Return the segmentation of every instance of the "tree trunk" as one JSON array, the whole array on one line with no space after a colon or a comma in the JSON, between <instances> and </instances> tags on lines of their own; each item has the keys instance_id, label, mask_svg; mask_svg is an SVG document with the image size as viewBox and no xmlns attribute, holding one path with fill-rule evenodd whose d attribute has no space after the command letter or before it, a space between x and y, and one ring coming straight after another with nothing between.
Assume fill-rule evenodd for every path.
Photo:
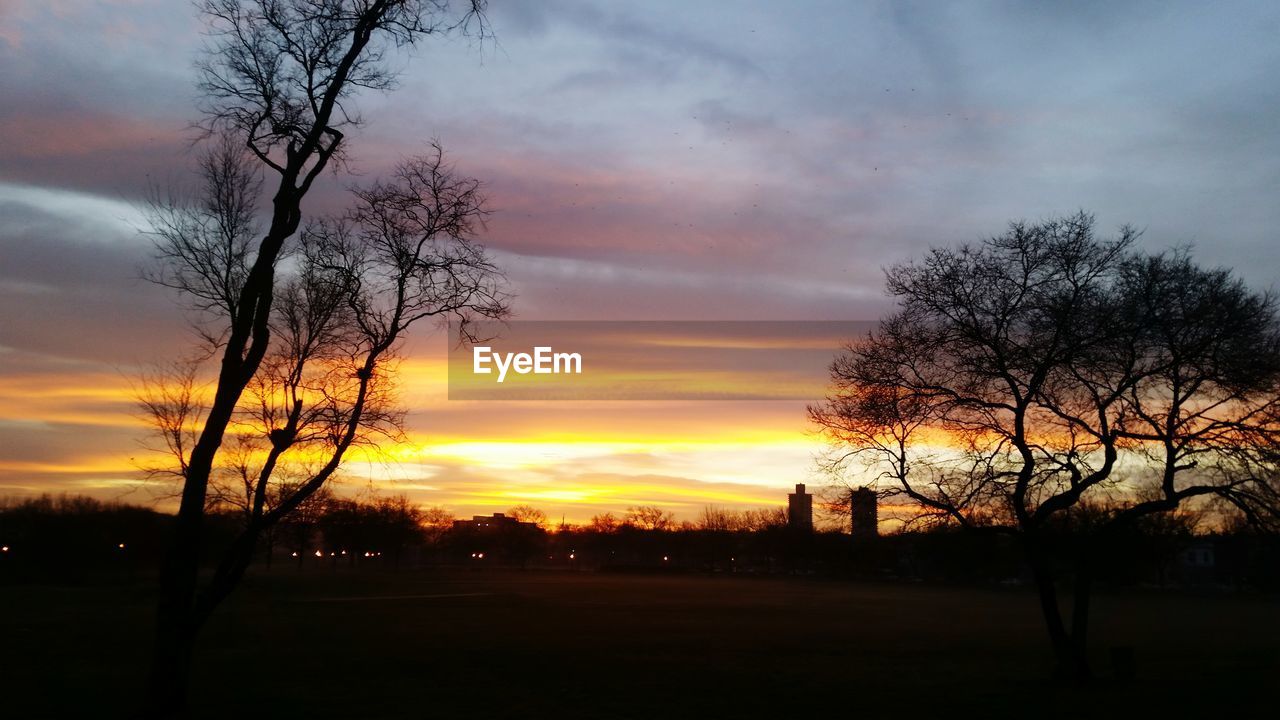
<instances>
[{"instance_id":1,"label":"tree trunk","mask_svg":"<svg viewBox=\"0 0 1280 720\"><path fill-rule=\"evenodd\" d=\"M1054 579L1044 560L1040 558L1033 558L1030 562L1042 614L1057 663L1056 674L1060 676L1070 664L1070 640L1062 619Z\"/></svg>"},{"instance_id":2,"label":"tree trunk","mask_svg":"<svg viewBox=\"0 0 1280 720\"><path fill-rule=\"evenodd\" d=\"M150 720L185 717L187 696L195 635L184 623L171 623L161 622L158 628L152 666L149 673L146 700L141 716Z\"/></svg>"},{"instance_id":3,"label":"tree trunk","mask_svg":"<svg viewBox=\"0 0 1280 720\"><path fill-rule=\"evenodd\" d=\"M1092 677L1087 654L1087 643L1089 604L1092 585L1092 576L1086 562L1082 562L1073 587L1072 620L1070 630L1064 623L1053 570L1043 550L1033 543L1027 543L1026 549L1055 660L1055 677L1060 681L1081 684L1088 682Z\"/></svg>"},{"instance_id":4,"label":"tree trunk","mask_svg":"<svg viewBox=\"0 0 1280 720\"><path fill-rule=\"evenodd\" d=\"M255 313L244 310L233 325L232 336L224 351L215 398L187 467L179 509L174 523L173 538L161 572L157 619L157 640L147 707L162 707L166 712L180 712L188 683L189 660L196 625L193 620L198 582L207 490L215 458L242 392L258 366L265 349L266 338L256 338L247 355L242 357L253 324L264 323L270 311L273 270L270 266L260 270L255 264L256 278L251 275L241 300L258 308ZM285 235L273 227L273 232L264 239L259 262L271 262L277 254ZM160 686L163 678L171 687Z\"/></svg>"},{"instance_id":5,"label":"tree trunk","mask_svg":"<svg viewBox=\"0 0 1280 720\"><path fill-rule=\"evenodd\" d=\"M1089 605L1088 601L1091 582L1091 575L1078 576L1074 589L1072 625L1070 631L1064 623L1053 570L1047 554L1036 540L1024 538L1023 544L1032 572L1042 613L1055 659L1055 678L1067 682L1085 682L1090 676L1086 650Z\"/></svg>"},{"instance_id":6,"label":"tree trunk","mask_svg":"<svg viewBox=\"0 0 1280 720\"><path fill-rule=\"evenodd\" d=\"M1089 617L1091 610L1091 599L1093 583L1093 573L1090 559L1086 553L1078 562L1077 571L1073 589L1072 619L1070 632L1073 663L1072 668L1072 677L1077 683L1084 684L1093 679L1088 654Z\"/></svg>"}]
</instances>

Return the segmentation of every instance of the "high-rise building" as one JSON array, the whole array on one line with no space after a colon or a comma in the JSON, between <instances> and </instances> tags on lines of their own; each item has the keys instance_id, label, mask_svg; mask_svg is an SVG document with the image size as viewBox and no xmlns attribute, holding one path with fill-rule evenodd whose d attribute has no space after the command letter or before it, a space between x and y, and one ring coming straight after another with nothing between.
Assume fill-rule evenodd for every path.
<instances>
[{"instance_id":1,"label":"high-rise building","mask_svg":"<svg viewBox=\"0 0 1280 720\"><path fill-rule=\"evenodd\" d=\"M855 489L850 492L850 532L855 537L873 537L878 535L878 518L877 505L878 499L876 493L870 489L864 487Z\"/></svg>"},{"instance_id":2,"label":"high-rise building","mask_svg":"<svg viewBox=\"0 0 1280 720\"><path fill-rule=\"evenodd\" d=\"M804 484L796 484L794 493L788 494L788 527L792 529L807 532L813 532L813 496L807 493Z\"/></svg>"}]
</instances>

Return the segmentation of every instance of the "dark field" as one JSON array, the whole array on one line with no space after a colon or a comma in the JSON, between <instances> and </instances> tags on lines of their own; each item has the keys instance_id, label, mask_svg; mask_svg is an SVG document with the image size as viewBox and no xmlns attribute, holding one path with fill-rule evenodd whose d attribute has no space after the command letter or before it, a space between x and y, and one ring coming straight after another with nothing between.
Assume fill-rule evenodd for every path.
<instances>
[{"instance_id":1,"label":"dark field","mask_svg":"<svg viewBox=\"0 0 1280 720\"><path fill-rule=\"evenodd\" d=\"M1100 680L1090 689L1058 690L1048 682L1047 645L1032 595L1023 589L989 590L768 578L622 576L503 572L303 574L282 570L256 577L218 614L201 639L193 692L197 718L554 717L584 718L777 717L1135 717L1206 717L1274 712L1280 656L1280 604L1259 599L1134 593L1097 597L1096 632ZM126 717L141 693L150 628L152 596L143 586L0 588L3 717ZM1109 646L1135 647L1138 678L1125 684L1109 678Z\"/></svg>"}]
</instances>

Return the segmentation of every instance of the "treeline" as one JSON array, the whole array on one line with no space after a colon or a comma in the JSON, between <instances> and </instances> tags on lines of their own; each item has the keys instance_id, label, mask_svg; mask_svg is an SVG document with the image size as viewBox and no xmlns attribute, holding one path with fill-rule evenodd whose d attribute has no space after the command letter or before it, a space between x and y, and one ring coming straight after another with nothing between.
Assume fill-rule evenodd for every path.
<instances>
[{"instance_id":1,"label":"treeline","mask_svg":"<svg viewBox=\"0 0 1280 720\"><path fill-rule=\"evenodd\" d=\"M265 534L262 550L262 562L268 566L282 556L299 566L319 562L331 564L399 566L408 559L419 560L423 549L434 547L452 526L453 515L441 507L423 507L411 502L403 495L362 499L337 497L323 492L314 496Z\"/></svg>"},{"instance_id":2,"label":"treeline","mask_svg":"<svg viewBox=\"0 0 1280 720\"><path fill-rule=\"evenodd\" d=\"M439 566L552 568L628 572L793 573L956 582L1019 584L1027 582L1027 570L1013 537L965 533L943 525L859 539L837 532L805 533L788 528L781 507L741 511L706 506L693 521L678 521L668 510L640 505L618 514L602 513L583 525L550 525L544 512L523 504L506 511L507 522L455 523L452 513L441 507L420 507L403 496L350 498L321 494L308 501L267 536L256 562L260 568L400 568ZM76 582L151 578L160 562L173 517L144 507L71 496L0 501L0 578L6 581ZM1096 572L1099 582L1112 586L1151 585L1230 585L1280 589L1280 544L1274 536L1256 534L1240 523L1202 532L1200 518L1190 512L1150 517L1116 536ZM1052 556L1068 577L1082 534L1087 534L1093 516L1087 507L1068 515L1046 537ZM225 505L208 516L210 545L204 549L209 564L245 522L244 511Z\"/></svg>"},{"instance_id":3,"label":"treeline","mask_svg":"<svg viewBox=\"0 0 1280 720\"><path fill-rule=\"evenodd\" d=\"M1237 518L1207 522L1204 513L1187 510L1148 516L1108 534L1107 552L1095 558L1092 569L1095 581L1104 587L1131 587L1212 586L1280 591L1280 536L1261 531ZM1010 585L1031 583L1030 572L1016 536L997 532L975 533L951 522L924 528L903 530L853 546L844 568L863 574L870 572L905 578L949 582L996 583ZM1040 538L1047 561L1051 563L1064 588L1069 586L1100 520L1107 517L1106 509L1085 503L1048 524Z\"/></svg>"},{"instance_id":4,"label":"treeline","mask_svg":"<svg viewBox=\"0 0 1280 720\"><path fill-rule=\"evenodd\" d=\"M172 517L141 506L102 501L82 496L45 496L21 500L0 499L0 578L8 580L41 580L76 582L88 579L132 577L135 573L152 571L157 565Z\"/></svg>"},{"instance_id":5,"label":"treeline","mask_svg":"<svg viewBox=\"0 0 1280 720\"><path fill-rule=\"evenodd\" d=\"M595 515L586 525L559 525L547 533L544 523L534 523L537 532L530 532L528 526L491 525L483 528L463 527L449 533L443 538L443 559L449 562L469 562L473 564L508 564L529 567L563 567L606 570L676 572L680 571L751 570L775 571L784 567L800 567L816 543L812 534L795 532L786 527L785 513L780 507L740 511L711 507L704 508L696 521L678 521L671 512L655 506L635 506L620 514L606 513ZM543 513L520 506L508 512L514 517L524 519L543 517Z\"/></svg>"},{"instance_id":6,"label":"treeline","mask_svg":"<svg viewBox=\"0 0 1280 720\"><path fill-rule=\"evenodd\" d=\"M607 513L595 515L583 529L596 532L609 533L638 529L642 530L685 531L693 530L743 532L760 532L783 527L788 521L783 507L772 507L743 510L735 510L713 506L705 506L695 521L677 521L672 512L653 506L632 506L622 515Z\"/></svg>"},{"instance_id":7,"label":"treeline","mask_svg":"<svg viewBox=\"0 0 1280 720\"><path fill-rule=\"evenodd\" d=\"M3 580L72 582L152 577L162 561L174 516L140 506L79 496L43 496L20 500L0 499L0 576ZM433 545L452 526L453 516L441 508L421 508L404 497L340 498L321 492L302 505L266 537L259 561L267 567L285 557L299 566L339 562L398 565L408 552ZM205 565L212 565L244 525L247 516L243 510L223 501L206 515L206 541L201 553Z\"/></svg>"}]
</instances>

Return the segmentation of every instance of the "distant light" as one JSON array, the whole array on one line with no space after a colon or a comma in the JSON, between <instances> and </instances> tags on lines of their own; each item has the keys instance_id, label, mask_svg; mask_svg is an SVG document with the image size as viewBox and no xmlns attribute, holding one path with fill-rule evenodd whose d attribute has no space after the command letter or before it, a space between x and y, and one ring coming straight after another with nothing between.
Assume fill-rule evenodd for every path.
<instances>
[{"instance_id":1,"label":"distant light","mask_svg":"<svg viewBox=\"0 0 1280 720\"><path fill-rule=\"evenodd\" d=\"M330 557L335 557L336 555L337 554L331 551L330 553Z\"/></svg>"},{"instance_id":2,"label":"distant light","mask_svg":"<svg viewBox=\"0 0 1280 720\"><path fill-rule=\"evenodd\" d=\"M10 551L10 547L6 545L2 546L0 546L0 552L8 552Z\"/></svg>"},{"instance_id":3,"label":"distant light","mask_svg":"<svg viewBox=\"0 0 1280 720\"><path fill-rule=\"evenodd\" d=\"M477 553L474 552L470 554L472 558L476 558L477 557Z\"/></svg>"},{"instance_id":4,"label":"distant light","mask_svg":"<svg viewBox=\"0 0 1280 720\"><path fill-rule=\"evenodd\" d=\"M669 561L669 556L664 555L662 559L663 559L664 563L666 561Z\"/></svg>"},{"instance_id":5,"label":"distant light","mask_svg":"<svg viewBox=\"0 0 1280 720\"><path fill-rule=\"evenodd\" d=\"M323 557L323 552L319 550L318 549L315 553L315 556L318 557Z\"/></svg>"},{"instance_id":6,"label":"distant light","mask_svg":"<svg viewBox=\"0 0 1280 720\"><path fill-rule=\"evenodd\" d=\"M342 552L341 550L341 555L346 555L347 553L344 549Z\"/></svg>"},{"instance_id":7,"label":"distant light","mask_svg":"<svg viewBox=\"0 0 1280 720\"><path fill-rule=\"evenodd\" d=\"M479 552L477 556L479 559L483 559L484 557L484 553L482 552L480 554Z\"/></svg>"},{"instance_id":8,"label":"distant light","mask_svg":"<svg viewBox=\"0 0 1280 720\"><path fill-rule=\"evenodd\" d=\"M126 546L125 543L119 543L118 546L119 549L125 549Z\"/></svg>"},{"instance_id":9,"label":"distant light","mask_svg":"<svg viewBox=\"0 0 1280 720\"><path fill-rule=\"evenodd\" d=\"M571 560L575 559L576 555L572 553L569 555L569 559Z\"/></svg>"},{"instance_id":10,"label":"distant light","mask_svg":"<svg viewBox=\"0 0 1280 720\"><path fill-rule=\"evenodd\" d=\"M293 557L298 557L299 553L297 551L293 551L291 555Z\"/></svg>"}]
</instances>

